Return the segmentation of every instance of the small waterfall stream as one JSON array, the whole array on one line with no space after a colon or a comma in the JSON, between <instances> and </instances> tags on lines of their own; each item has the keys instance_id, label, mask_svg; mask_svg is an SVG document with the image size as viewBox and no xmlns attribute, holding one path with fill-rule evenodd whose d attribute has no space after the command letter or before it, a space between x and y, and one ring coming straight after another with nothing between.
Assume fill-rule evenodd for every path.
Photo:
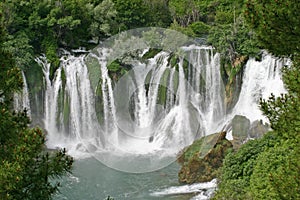
<instances>
[{"instance_id":1,"label":"small waterfall stream","mask_svg":"<svg viewBox=\"0 0 300 200\"><path fill-rule=\"evenodd\" d=\"M13 105L15 110L19 110L20 111L26 109L27 113L30 118L31 115L30 102L29 98L28 87L25 75L23 71L22 70L23 86L22 93L15 93L14 96L14 103Z\"/></svg>"}]
</instances>

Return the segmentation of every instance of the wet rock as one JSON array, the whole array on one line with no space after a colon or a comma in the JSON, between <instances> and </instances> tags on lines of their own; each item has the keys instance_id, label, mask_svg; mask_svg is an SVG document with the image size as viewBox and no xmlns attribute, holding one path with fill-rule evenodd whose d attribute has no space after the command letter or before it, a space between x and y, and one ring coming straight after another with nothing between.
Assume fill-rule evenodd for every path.
<instances>
[{"instance_id":1,"label":"wet rock","mask_svg":"<svg viewBox=\"0 0 300 200\"><path fill-rule=\"evenodd\" d=\"M232 136L233 138L232 143L234 147L234 149L237 149L244 143L248 140L248 132L250 128L250 120L244 116L240 115L235 115L231 122L232 126Z\"/></svg>"},{"instance_id":2,"label":"wet rock","mask_svg":"<svg viewBox=\"0 0 300 200\"><path fill-rule=\"evenodd\" d=\"M268 124L265 124L261 121L263 120L257 120L252 123L248 132L248 136L251 138L261 138L265 133L269 131L270 128Z\"/></svg>"},{"instance_id":3,"label":"wet rock","mask_svg":"<svg viewBox=\"0 0 300 200\"><path fill-rule=\"evenodd\" d=\"M232 133L233 137L241 137L246 138L248 135L248 131L250 127L250 120L244 116L240 115L235 115L233 119L232 120Z\"/></svg>"}]
</instances>

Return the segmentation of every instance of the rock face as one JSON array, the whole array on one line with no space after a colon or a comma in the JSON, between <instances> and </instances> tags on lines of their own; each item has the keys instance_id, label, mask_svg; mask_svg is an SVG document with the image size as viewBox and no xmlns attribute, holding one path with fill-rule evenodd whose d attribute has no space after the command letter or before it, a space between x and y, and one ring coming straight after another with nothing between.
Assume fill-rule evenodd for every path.
<instances>
[{"instance_id":1,"label":"rock face","mask_svg":"<svg viewBox=\"0 0 300 200\"><path fill-rule=\"evenodd\" d=\"M232 133L233 137L237 137L246 138L248 137L248 131L250 127L250 120L244 116L240 115L235 115L233 119L232 120Z\"/></svg>"},{"instance_id":2,"label":"rock face","mask_svg":"<svg viewBox=\"0 0 300 200\"><path fill-rule=\"evenodd\" d=\"M231 124L233 140L231 142L236 150L240 148L239 147L250 139L254 139L262 137L264 134L270 130L270 126L268 124L264 124L261 120L257 120L251 123L249 119L244 116L238 115L236 115L232 120Z\"/></svg>"},{"instance_id":3,"label":"rock face","mask_svg":"<svg viewBox=\"0 0 300 200\"><path fill-rule=\"evenodd\" d=\"M250 128L250 120L244 116L240 115L235 115L233 119L232 120L232 135L233 139L232 143L234 147L234 149L238 149L241 145L247 141L248 137L248 132Z\"/></svg>"},{"instance_id":4,"label":"rock face","mask_svg":"<svg viewBox=\"0 0 300 200\"><path fill-rule=\"evenodd\" d=\"M187 184L198 182L205 182L210 181L216 177L218 170L222 165L223 160L225 156L233 147L231 143L226 138L226 132L217 133L212 135L207 136L195 141L193 144L187 147L182 151L178 157L177 161L181 164L182 168L179 172L179 182L184 183L189 183Z\"/></svg>"},{"instance_id":5,"label":"rock face","mask_svg":"<svg viewBox=\"0 0 300 200\"><path fill-rule=\"evenodd\" d=\"M257 120L252 123L248 132L248 136L251 138L261 138L270 128L268 124L265 124L261 121Z\"/></svg>"}]
</instances>

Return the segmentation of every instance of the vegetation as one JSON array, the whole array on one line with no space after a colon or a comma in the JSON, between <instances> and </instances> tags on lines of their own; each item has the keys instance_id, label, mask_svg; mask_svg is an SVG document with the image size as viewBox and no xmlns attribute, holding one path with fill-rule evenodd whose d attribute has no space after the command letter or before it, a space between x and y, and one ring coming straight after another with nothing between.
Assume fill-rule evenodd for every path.
<instances>
[{"instance_id":1,"label":"vegetation","mask_svg":"<svg viewBox=\"0 0 300 200\"><path fill-rule=\"evenodd\" d=\"M45 136L39 128L29 128L30 121L26 113L26 110L21 112L13 111L12 106L14 92L20 92L24 86L20 69L16 67L16 63L11 53L6 50L4 43L7 38L4 26L3 16L0 11L0 64L1 68L0 73L0 135L0 199L50 199L52 194L56 193L60 184L53 179L63 175L70 171L73 163L73 158L67 155L65 150L46 152L45 145Z\"/></svg>"},{"instance_id":2,"label":"vegetation","mask_svg":"<svg viewBox=\"0 0 300 200\"><path fill-rule=\"evenodd\" d=\"M268 49L271 52L276 55L283 56L290 56L290 55L300 51L299 43L300 39L300 32L299 28L300 24L299 20L299 11L300 5L297 1L291 0L276 0L271 2L266 0L259 1L255 0L248 0L246 5L245 16L247 20L251 26L255 31L260 42L262 48Z\"/></svg>"},{"instance_id":3,"label":"vegetation","mask_svg":"<svg viewBox=\"0 0 300 200\"><path fill-rule=\"evenodd\" d=\"M233 64L236 59L244 55L255 55L258 51L256 40L250 29L246 23L242 12L245 6L244 1L224 0L207 0L203 1L189 0L95 0L77 0L55 1L43 1L33 0L29 1L17 0L6 1L3 4L4 24L9 34L6 45L16 58L18 62L23 68L30 67L33 61L32 57L37 54L44 53L51 62L56 66L60 63L57 56L59 48L77 48L81 46L92 47L102 40L121 31L135 28L152 26L175 29L193 37L208 38L208 43L213 45L222 54L224 59L228 58L229 63Z\"/></svg>"},{"instance_id":4,"label":"vegetation","mask_svg":"<svg viewBox=\"0 0 300 200\"><path fill-rule=\"evenodd\" d=\"M293 62L292 66L286 67L283 71L284 83L289 93L276 98L272 95L268 100L261 100L261 108L264 113L269 119L273 130L267 134L261 139L249 142L243 146L236 152L228 155L225 159L220 180L219 188L214 199L300 199L300 164L299 159L300 153L299 149L300 141L300 120L299 116L300 106L300 86L299 31L300 25L298 21L299 14L295 9L299 8L300 4L293 1L275 1L271 3L266 1L248 0L245 15L247 20L256 33L262 47L266 48L272 53L276 55L289 56Z\"/></svg>"}]
</instances>

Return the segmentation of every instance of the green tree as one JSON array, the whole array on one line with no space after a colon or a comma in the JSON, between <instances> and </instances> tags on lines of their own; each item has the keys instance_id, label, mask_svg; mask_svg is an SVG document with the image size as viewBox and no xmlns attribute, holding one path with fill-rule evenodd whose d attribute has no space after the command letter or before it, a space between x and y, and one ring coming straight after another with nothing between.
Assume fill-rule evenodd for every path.
<instances>
[{"instance_id":1,"label":"green tree","mask_svg":"<svg viewBox=\"0 0 300 200\"><path fill-rule=\"evenodd\" d=\"M173 18L174 23L176 21L180 26L185 27L194 22L198 21L199 19L199 11L196 6L196 4L194 0L170 0L169 3L169 8Z\"/></svg>"},{"instance_id":2,"label":"green tree","mask_svg":"<svg viewBox=\"0 0 300 200\"><path fill-rule=\"evenodd\" d=\"M120 31L142 27L146 27L147 21L149 14L149 10L148 10L146 5L143 0L113 0L117 13L116 20L118 24L115 28L115 32L113 33L117 33Z\"/></svg>"},{"instance_id":3,"label":"green tree","mask_svg":"<svg viewBox=\"0 0 300 200\"><path fill-rule=\"evenodd\" d=\"M113 0L104 0L99 4L94 7L91 3L92 8L90 9L93 14L93 21L91 24L90 29L92 37L95 37L99 43L99 40L105 38L111 34L113 21L117 14L117 12L112 1Z\"/></svg>"},{"instance_id":4,"label":"green tree","mask_svg":"<svg viewBox=\"0 0 300 200\"><path fill-rule=\"evenodd\" d=\"M145 0L145 3L149 12L149 18L146 25L149 26L154 27L158 27L167 28L171 24L172 20L170 11L168 5L168 0Z\"/></svg>"},{"instance_id":5,"label":"green tree","mask_svg":"<svg viewBox=\"0 0 300 200\"><path fill-rule=\"evenodd\" d=\"M246 6L245 15L247 20L257 34L257 36L259 39L262 47L269 50L273 54L281 56L289 56L294 53L300 51L300 25L299 16L300 2L295 0L276 0L272 1L264 0L248 0Z\"/></svg>"},{"instance_id":6,"label":"green tree","mask_svg":"<svg viewBox=\"0 0 300 200\"><path fill-rule=\"evenodd\" d=\"M214 22L211 28L209 33L208 42L217 49L218 52L221 53L223 59L228 63L235 67L237 60L244 56L248 57L257 55L259 51L257 41L255 36L253 32L245 21L242 11L244 7L244 1L238 1L224 0L218 3L215 13Z\"/></svg>"},{"instance_id":7,"label":"green tree","mask_svg":"<svg viewBox=\"0 0 300 200\"><path fill-rule=\"evenodd\" d=\"M20 69L16 67L14 59L10 53L4 48L3 44L6 38L2 13L0 11L0 80L0 143L0 199L50 199L52 194L56 193L59 185L60 184L53 179L59 177L71 171L73 158L67 155L65 150L61 150L50 152L45 151L45 136L39 128L29 128L30 121L26 114L26 110L22 112L16 112L12 110L12 99L14 92L18 92L22 89L23 83ZM0 7L3 5L0 2Z\"/></svg>"},{"instance_id":8,"label":"green tree","mask_svg":"<svg viewBox=\"0 0 300 200\"><path fill-rule=\"evenodd\" d=\"M296 199L300 199L300 169L299 154L300 156L299 147L299 141L295 142L286 141L281 143L274 148L270 148L262 152L257 159L257 163L253 168L253 174L250 181L250 191L253 199L280 200Z\"/></svg>"}]
</instances>

